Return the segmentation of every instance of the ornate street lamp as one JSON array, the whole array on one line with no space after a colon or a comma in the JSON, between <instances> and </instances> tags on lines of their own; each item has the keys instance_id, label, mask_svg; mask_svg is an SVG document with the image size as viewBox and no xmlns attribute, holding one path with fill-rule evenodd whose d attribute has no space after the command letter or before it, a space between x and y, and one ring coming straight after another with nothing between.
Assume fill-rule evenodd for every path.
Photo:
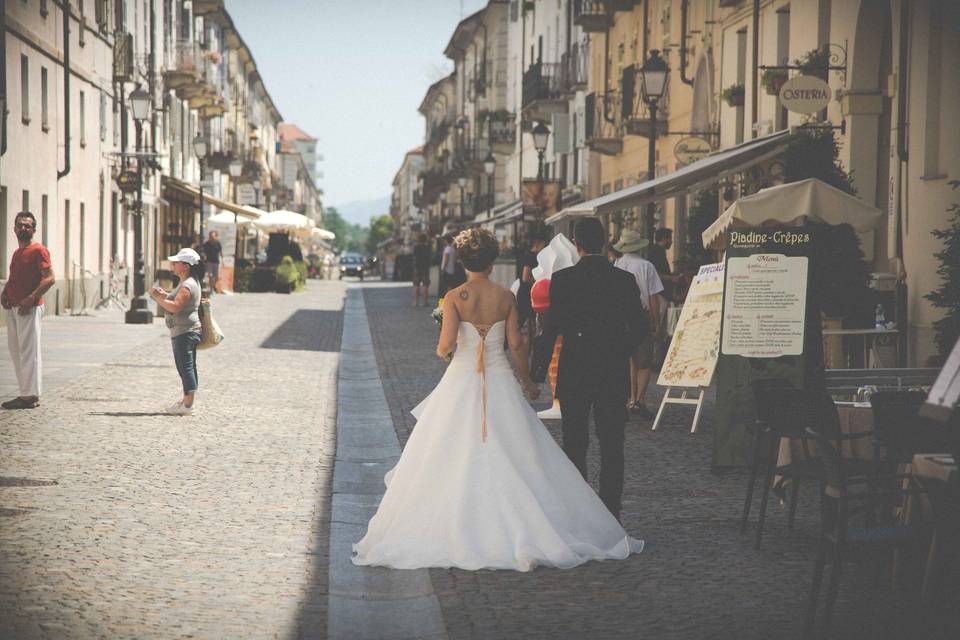
<instances>
[{"instance_id":1,"label":"ornate street lamp","mask_svg":"<svg viewBox=\"0 0 960 640\"><path fill-rule=\"evenodd\" d=\"M153 314L148 307L148 303L145 293L145 274L143 228L143 178L142 131L143 123L150 115L152 100L150 95L138 87L129 96L131 110L135 125L137 160L137 174L136 217L134 243L135 256L134 297L131 301L130 309L125 313L125 322L129 324L149 324L153 322Z\"/></svg>"},{"instance_id":2,"label":"ornate street lamp","mask_svg":"<svg viewBox=\"0 0 960 640\"><path fill-rule=\"evenodd\" d=\"M483 161L484 171L488 178L488 198L489 200L488 207L491 211L494 207L495 202L494 191L494 174L496 167L496 160L491 151Z\"/></svg>"},{"instance_id":3,"label":"ornate street lamp","mask_svg":"<svg viewBox=\"0 0 960 640\"><path fill-rule=\"evenodd\" d=\"M660 50L652 49L649 56L640 69L642 99L648 105L650 120L650 136L648 148L648 180L653 180L655 176L657 130L657 114L659 102L663 97L668 85L669 67L660 55ZM653 201L647 205L646 218L646 233L648 240L652 243L656 227L655 213L656 205Z\"/></svg>"},{"instance_id":4,"label":"ornate street lamp","mask_svg":"<svg viewBox=\"0 0 960 640\"><path fill-rule=\"evenodd\" d=\"M242 175L243 169L243 163L238 159L234 159L228 166L229 173L232 179L233 187L233 203L237 206L238 178ZM235 246L234 263L233 267L235 276L237 269L237 261L240 256L240 236L238 219L238 215L235 209L234 213L235 233Z\"/></svg>"},{"instance_id":5,"label":"ornate street lamp","mask_svg":"<svg viewBox=\"0 0 960 640\"><path fill-rule=\"evenodd\" d=\"M460 175L457 179L460 190L460 220L466 220L464 205L465 201L464 195L467 182L467 177L464 175Z\"/></svg>"},{"instance_id":6,"label":"ornate street lamp","mask_svg":"<svg viewBox=\"0 0 960 640\"><path fill-rule=\"evenodd\" d=\"M549 128L543 121L539 121L531 132L536 150L538 155L538 180L543 180L543 170L544 156L547 146L549 137L551 132Z\"/></svg>"},{"instance_id":7,"label":"ornate street lamp","mask_svg":"<svg viewBox=\"0 0 960 640\"><path fill-rule=\"evenodd\" d=\"M131 111L135 122L141 122L149 117L149 113L152 105L152 100L150 94L138 87L132 91L129 97Z\"/></svg>"},{"instance_id":8,"label":"ornate street lamp","mask_svg":"<svg viewBox=\"0 0 960 640\"><path fill-rule=\"evenodd\" d=\"M205 160L208 149L206 140L202 133L198 133L193 140L192 144L194 152L198 160L200 172L199 194L200 200L200 230L201 242L204 237L204 201L203 196Z\"/></svg>"}]
</instances>

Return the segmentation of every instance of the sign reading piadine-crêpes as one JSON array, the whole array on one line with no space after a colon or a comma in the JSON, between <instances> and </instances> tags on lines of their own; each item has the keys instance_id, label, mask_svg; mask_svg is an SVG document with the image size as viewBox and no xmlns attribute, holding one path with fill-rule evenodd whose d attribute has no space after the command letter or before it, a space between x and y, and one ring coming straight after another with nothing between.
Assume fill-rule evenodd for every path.
<instances>
[{"instance_id":1,"label":"sign reading piadine-cr\u00eapes","mask_svg":"<svg viewBox=\"0 0 960 640\"><path fill-rule=\"evenodd\" d=\"M804 256L790 256L774 253L759 253L742 257L729 257L727 261L721 346L722 354L754 358L774 358L791 355L801 355L804 350L804 335L807 293L808 258Z\"/></svg>"}]
</instances>

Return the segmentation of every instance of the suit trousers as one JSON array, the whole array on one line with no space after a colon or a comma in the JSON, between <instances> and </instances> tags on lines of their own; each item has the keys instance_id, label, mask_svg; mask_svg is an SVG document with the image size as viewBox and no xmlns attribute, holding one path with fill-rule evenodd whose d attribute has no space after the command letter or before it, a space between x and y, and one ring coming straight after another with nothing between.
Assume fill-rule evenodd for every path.
<instances>
[{"instance_id":1,"label":"suit trousers","mask_svg":"<svg viewBox=\"0 0 960 640\"><path fill-rule=\"evenodd\" d=\"M608 387L605 391L600 389L594 394L584 394L576 392L561 393L560 402L562 417L563 450L587 480L586 454L589 444L589 414L593 410L596 433L599 441L601 459L599 496L613 515L619 519L624 479L624 434L627 417L626 397Z\"/></svg>"},{"instance_id":2,"label":"suit trousers","mask_svg":"<svg viewBox=\"0 0 960 640\"><path fill-rule=\"evenodd\" d=\"M42 376L40 339L41 335L41 319L43 315L43 305L33 307L26 315L21 315L17 307L6 310L7 322L7 341L19 388L20 397L41 396L41 374Z\"/></svg>"}]
</instances>

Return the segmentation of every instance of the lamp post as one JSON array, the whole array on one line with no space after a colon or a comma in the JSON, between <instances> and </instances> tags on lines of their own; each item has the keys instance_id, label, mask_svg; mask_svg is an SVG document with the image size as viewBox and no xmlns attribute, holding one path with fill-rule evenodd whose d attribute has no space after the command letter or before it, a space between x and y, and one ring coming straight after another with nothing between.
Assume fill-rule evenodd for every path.
<instances>
[{"instance_id":1,"label":"lamp post","mask_svg":"<svg viewBox=\"0 0 960 640\"><path fill-rule=\"evenodd\" d=\"M648 148L648 180L653 180L655 176L657 129L657 117L658 105L666 90L669 73L669 67L660 55L660 50L652 49L649 56L640 70L641 80L642 98L649 108L650 116L650 136ZM656 205L653 201L647 205L645 225L648 241L652 242L656 227L655 213Z\"/></svg>"},{"instance_id":2,"label":"lamp post","mask_svg":"<svg viewBox=\"0 0 960 640\"><path fill-rule=\"evenodd\" d=\"M242 174L243 168L243 164L240 160L236 159L230 163L228 168L233 186L233 204L237 206L238 179ZM240 236L237 211L234 209L235 237L235 248L233 270L234 276L236 275L240 254L239 250L240 246L239 238Z\"/></svg>"},{"instance_id":3,"label":"lamp post","mask_svg":"<svg viewBox=\"0 0 960 640\"><path fill-rule=\"evenodd\" d=\"M204 180L205 158L207 154L207 142L201 132L193 140L193 149L198 160L200 172L199 193L200 201L199 205L200 211L200 235L202 242L204 235L204 205L203 194Z\"/></svg>"},{"instance_id":4,"label":"lamp post","mask_svg":"<svg viewBox=\"0 0 960 640\"><path fill-rule=\"evenodd\" d=\"M491 214L495 204L494 191L494 174L496 167L496 160L491 151L483 161L484 171L488 178L488 199L489 197L488 207L491 211Z\"/></svg>"},{"instance_id":5,"label":"lamp post","mask_svg":"<svg viewBox=\"0 0 960 640\"><path fill-rule=\"evenodd\" d=\"M460 190L460 208L459 217L461 221L465 220L465 199L464 197L465 193L465 189L467 182L467 177L464 175L460 175L458 178L458 183Z\"/></svg>"},{"instance_id":6,"label":"lamp post","mask_svg":"<svg viewBox=\"0 0 960 640\"><path fill-rule=\"evenodd\" d=\"M143 159L141 155L142 149L142 131L143 121L149 117L152 101L151 95L138 87L129 96L131 109L135 124L137 163L137 178L135 235L134 239L135 253L134 297L131 301L130 309L125 313L125 323L130 324L149 324L153 322L153 313L149 310L145 292L145 271L143 231Z\"/></svg>"},{"instance_id":7,"label":"lamp post","mask_svg":"<svg viewBox=\"0 0 960 640\"><path fill-rule=\"evenodd\" d=\"M544 158L550 134L550 128L542 121L538 121L531 132L534 144L538 157L538 170L537 177L539 184L539 191L537 197L537 211L536 215L538 219L542 213L543 207L544 175ZM516 277L520 277L522 273L522 262L523 252L520 245L526 233L520 234L518 230L525 226L525 209L521 206L519 221L514 228L514 242L516 254Z\"/></svg>"}]
</instances>

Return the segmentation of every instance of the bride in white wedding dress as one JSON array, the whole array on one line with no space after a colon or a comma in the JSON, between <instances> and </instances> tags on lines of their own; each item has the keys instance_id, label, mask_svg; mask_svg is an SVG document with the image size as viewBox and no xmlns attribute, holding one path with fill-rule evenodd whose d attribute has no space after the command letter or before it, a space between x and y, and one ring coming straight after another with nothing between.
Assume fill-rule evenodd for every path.
<instances>
[{"instance_id":1,"label":"bride in white wedding dress","mask_svg":"<svg viewBox=\"0 0 960 640\"><path fill-rule=\"evenodd\" d=\"M622 559L643 549L643 541L630 538L536 416L523 392L535 398L539 390L530 380L513 294L487 279L498 250L496 238L487 231L473 229L462 232L455 241L459 258L469 272L468 282L446 294L438 355L444 359L454 352L447 371L433 392L413 412L418 421L396 466L384 477L388 488L364 538L354 545L354 564L410 569L432 567L508 569L527 571L539 565L568 569L591 560ZM518 383L503 348L505 335L523 387Z\"/></svg>"}]
</instances>

